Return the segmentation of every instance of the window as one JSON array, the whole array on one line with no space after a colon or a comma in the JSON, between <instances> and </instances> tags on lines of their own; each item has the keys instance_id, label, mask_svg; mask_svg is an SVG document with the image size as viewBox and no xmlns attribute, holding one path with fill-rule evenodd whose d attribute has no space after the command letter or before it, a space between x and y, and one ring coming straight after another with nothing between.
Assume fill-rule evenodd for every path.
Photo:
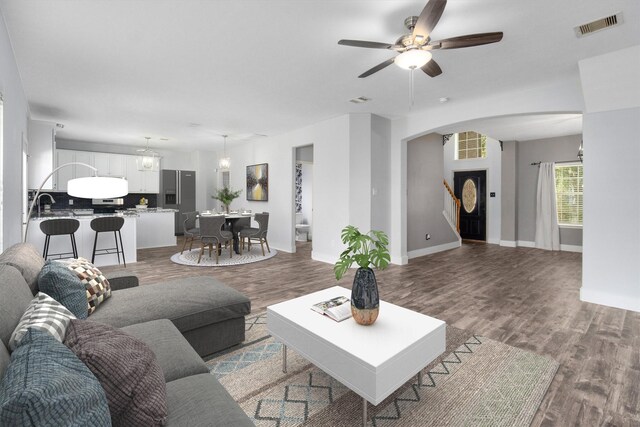
<instances>
[{"instance_id":1,"label":"window","mask_svg":"<svg viewBox=\"0 0 640 427\"><path fill-rule=\"evenodd\" d=\"M580 226L583 222L583 166L580 164L572 164L568 165L555 165L555 172L556 191L557 205L557 219L559 225L569 225Z\"/></svg>"},{"instance_id":2,"label":"window","mask_svg":"<svg viewBox=\"0 0 640 427\"><path fill-rule=\"evenodd\" d=\"M466 132L463 132L456 134L457 146L457 159L461 160L464 159L485 158L487 157L486 146L486 136L473 131Z\"/></svg>"}]
</instances>

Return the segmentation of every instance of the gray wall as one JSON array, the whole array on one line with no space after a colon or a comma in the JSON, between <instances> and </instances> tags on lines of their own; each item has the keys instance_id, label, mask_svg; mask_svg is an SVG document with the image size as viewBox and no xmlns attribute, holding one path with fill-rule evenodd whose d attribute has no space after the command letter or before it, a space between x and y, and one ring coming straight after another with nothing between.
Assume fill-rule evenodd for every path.
<instances>
[{"instance_id":1,"label":"gray wall","mask_svg":"<svg viewBox=\"0 0 640 427\"><path fill-rule=\"evenodd\" d=\"M313 145L306 145L308 146L297 147L296 150L296 160L299 161L313 162Z\"/></svg>"},{"instance_id":2,"label":"gray wall","mask_svg":"<svg viewBox=\"0 0 640 427\"><path fill-rule=\"evenodd\" d=\"M443 179L444 169L443 160L444 152L441 135L433 133L415 139L407 143L407 248L408 252L453 242L458 239L443 215L444 204L443 187ZM427 233L431 234L431 239L427 241L424 237Z\"/></svg>"},{"instance_id":3,"label":"gray wall","mask_svg":"<svg viewBox=\"0 0 640 427\"><path fill-rule=\"evenodd\" d=\"M517 211L517 202L518 198L517 187L517 171L516 167L517 161L517 153L518 143L515 141L504 141L501 159L501 189L502 193L501 206L501 241L506 241L513 242L517 241L517 228L518 224Z\"/></svg>"},{"instance_id":4,"label":"gray wall","mask_svg":"<svg viewBox=\"0 0 640 427\"><path fill-rule=\"evenodd\" d=\"M536 191L539 167L533 166L529 163L541 161L545 162L578 160L577 153L583 135L572 135L567 136L538 140L522 141L517 143L517 186L518 190L517 203L517 241L534 241L535 234ZM582 246L582 229L560 228L560 244Z\"/></svg>"},{"instance_id":5,"label":"gray wall","mask_svg":"<svg viewBox=\"0 0 640 427\"><path fill-rule=\"evenodd\" d=\"M21 241L22 215L22 189L20 184L22 173L22 138L27 136L27 126L29 114L28 105L8 35L3 18L0 13L0 91L3 96L3 140L1 161L2 162L3 200L2 224L3 230L3 249Z\"/></svg>"}]
</instances>

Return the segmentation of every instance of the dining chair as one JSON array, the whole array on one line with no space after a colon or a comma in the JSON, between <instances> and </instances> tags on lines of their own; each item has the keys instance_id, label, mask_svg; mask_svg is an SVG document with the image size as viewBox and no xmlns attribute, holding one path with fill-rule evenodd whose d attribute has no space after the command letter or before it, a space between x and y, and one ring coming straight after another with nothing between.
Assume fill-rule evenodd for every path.
<instances>
[{"instance_id":1,"label":"dining chair","mask_svg":"<svg viewBox=\"0 0 640 427\"><path fill-rule=\"evenodd\" d=\"M211 252L215 244L216 264L219 264L219 252L222 244L232 243L233 237L233 233L229 231L221 230L225 223L225 217L222 215L218 215L214 216L200 216L200 235L201 247L198 259L198 264L200 263L202 255L206 246L209 248L209 256L211 259ZM232 256L233 248L233 244L229 244L229 249L230 259Z\"/></svg>"},{"instance_id":2,"label":"dining chair","mask_svg":"<svg viewBox=\"0 0 640 427\"><path fill-rule=\"evenodd\" d=\"M264 245L266 244L269 254L270 250L267 238L269 215L268 211L262 213L256 213L254 218L259 225L259 228L250 227L242 229L239 234L240 242L240 248L241 254L244 247L244 240L246 237L248 250L251 250L251 239L256 240L260 242L263 256L265 256Z\"/></svg>"},{"instance_id":3,"label":"dining chair","mask_svg":"<svg viewBox=\"0 0 640 427\"><path fill-rule=\"evenodd\" d=\"M190 243L190 250L192 250L193 241L200 237L200 228L197 227L196 222L199 214L198 210L193 212L189 212L182 214L185 218L183 222L183 233L185 238L181 254L183 253L186 247L187 243Z\"/></svg>"}]
</instances>

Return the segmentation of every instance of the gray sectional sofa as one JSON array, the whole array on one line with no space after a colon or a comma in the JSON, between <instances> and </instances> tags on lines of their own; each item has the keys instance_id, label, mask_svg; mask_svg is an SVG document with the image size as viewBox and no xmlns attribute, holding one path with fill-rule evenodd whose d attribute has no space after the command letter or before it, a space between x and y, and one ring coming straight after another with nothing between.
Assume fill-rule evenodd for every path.
<instances>
[{"instance_id":1,"label":"gray sectional sofa","mask_svg":"<svg viewBox=\"0 0 640 427\"><path fill-rule=\"evenodd\" d=\"M167 389L168 426L252 426L253 424L220 383L209 372L201 357L244 341L244 316L250 313L250 302L245 296L210 277L192 277L139 287L137 277L121 274L108 276L112 289L112 296L101 304L88 319L117 327L145 342L155 354L164 375ZM37 276L44 262L36 248L28 244L17 244L0 254L0 362L0 382L10 362L9 339L26 308L37 291Z\"/></svg>"}]
</instances>

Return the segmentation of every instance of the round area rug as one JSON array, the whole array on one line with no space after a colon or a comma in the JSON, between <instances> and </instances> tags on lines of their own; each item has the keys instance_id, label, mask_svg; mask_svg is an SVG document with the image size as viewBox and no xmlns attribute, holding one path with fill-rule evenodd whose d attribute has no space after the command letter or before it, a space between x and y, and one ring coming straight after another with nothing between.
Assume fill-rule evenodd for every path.
<instances>
[{"instance_id":1,"label":"round area rug","mask_svg":"<svg viewBox=\"0 0 640 427\"><path fill-rule=\"evenodd\" d=\"M253 244L250 251L245 249L241 255L234 253L230 259L228 249L223 248L219 258L219 262L217 265L214 251L210 258L208 248L205 249L199 264L197 263L200 249L194 249L190 251L186 251L182 254L178 253L174 254L171 258L172 262L179 264L191 266L210 267L221 267L233 265L238 265L252 263L266 260L271 258L278 254L276 250L272 248L270 253L265 249L265 256L262 255L262 251L259 245Z\"/></svg>"}]
</instances>

